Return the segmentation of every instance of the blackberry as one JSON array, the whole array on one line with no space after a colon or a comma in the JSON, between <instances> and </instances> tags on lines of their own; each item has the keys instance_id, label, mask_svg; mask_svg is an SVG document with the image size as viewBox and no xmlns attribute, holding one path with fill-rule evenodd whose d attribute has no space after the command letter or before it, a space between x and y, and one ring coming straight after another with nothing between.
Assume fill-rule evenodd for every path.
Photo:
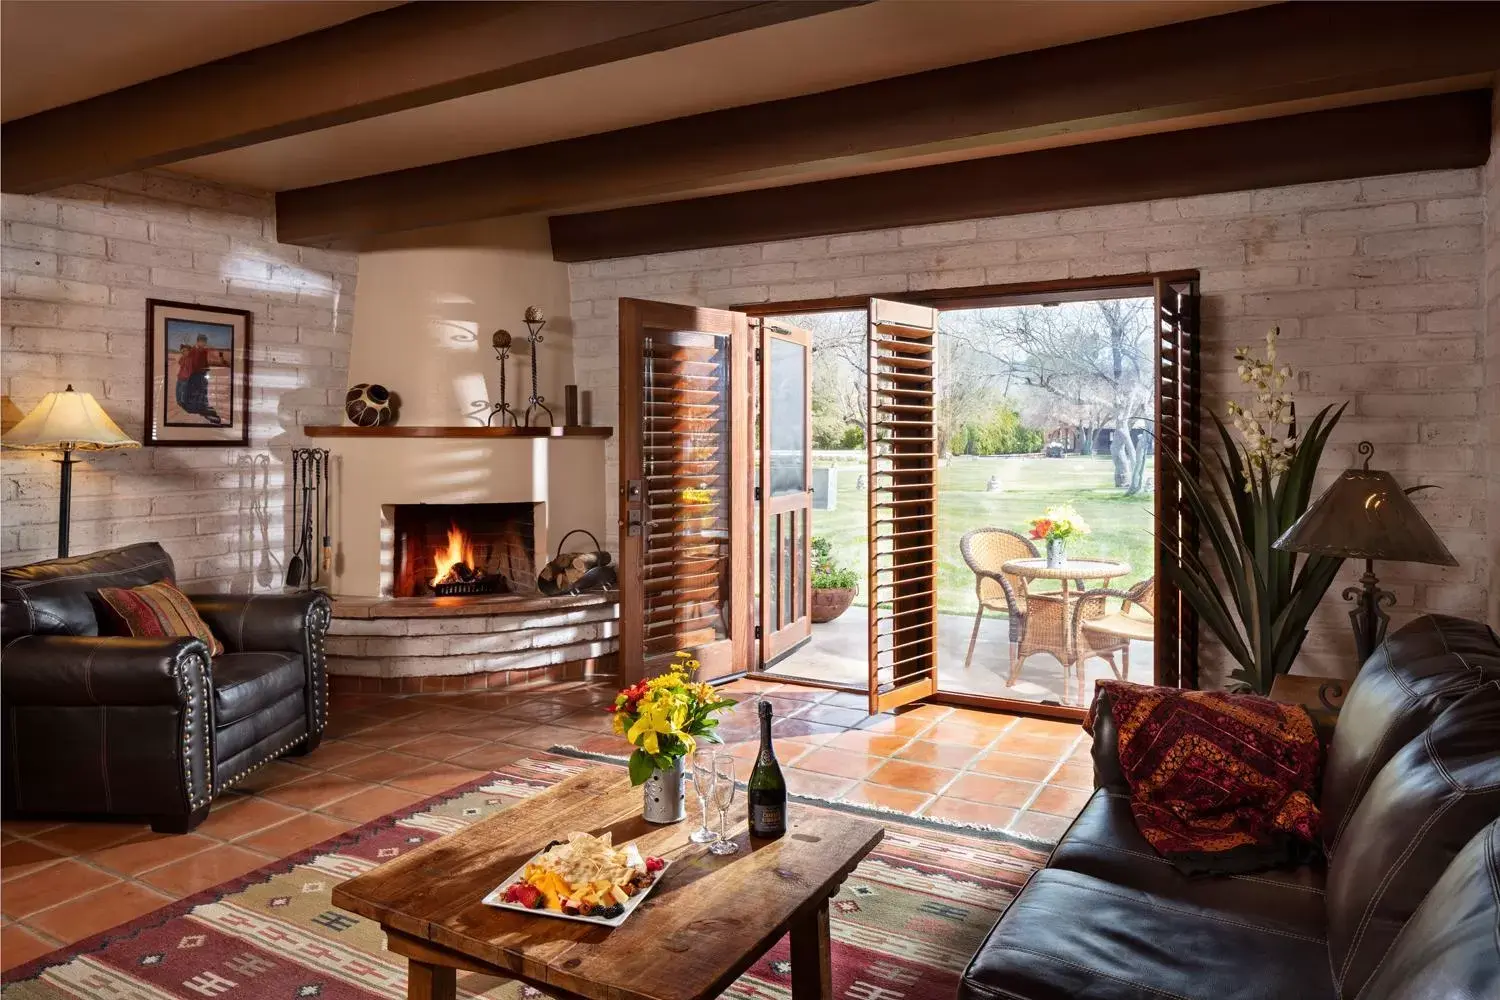
<instances>
[{"instance_id":1,"label":"blackberry","mask_svg":"<svg viewBox=\"0 0 1500 1000\"><path fill-rule=\"evenodd\" d=\"M616 903L612 905L596 911L594 914L604 919L612 919L620 916L624 913L624 908L623 904Z\"/></svg>"}]
</instances>

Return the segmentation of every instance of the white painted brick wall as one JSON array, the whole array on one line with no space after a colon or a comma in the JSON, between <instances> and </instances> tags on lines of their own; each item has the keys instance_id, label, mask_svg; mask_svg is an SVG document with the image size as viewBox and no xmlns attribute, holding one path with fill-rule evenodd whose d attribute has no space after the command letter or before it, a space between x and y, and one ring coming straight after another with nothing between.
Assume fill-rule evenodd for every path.
<instances>
[{"instance_id":1,"label":"white painted brick wall","mask_svg":"<svg viewBox=\"0 0 1500 1000\"><path fill-rule=\"evenodd\" d=\"M6 427L47 393L69 383L94 395L124 431L140 440L145 403L145 299L152 297L247 309L253 313L251 448L149 448L84 456L75 472L71 548L75 554L138 541L161 540L174 558L181 581L198 589L277 589L284 573L290 493L282 465L291 446L307 443L298 429L308 423L338 423L346 380L358 256L277 244L272 197L151 171L33 196L2 197L3 356L0 361ZM51 455L6 451L0 456L1 554L6 566L56 555L57 471Z\"/></svg>"},{"instance_id":2,"label":"white painted brick wall","mask_svg":"<svg viewBox=\"0 0 1500 1000\"><path fill-rule=\"evenodd\" d=\"M1490 158L1484 173L1485 253L1480 265L1483 275L1485 303L1484 366L1484 389L1480 409L1486 418L1482 426L1487 460L1487 512L1489 525L1500 525L1500 101L1493 107L1494 120ZM1485 536L1485 547L1489 562L1488 599L1488 619L1492 628L1500 628L1500 529Z\"/></svg>"},{"instance_id":3,"label":"white painted brick wall","mask_svg":"<svg viewBox=\"0 0 1500 1000\"><path fill-rule=\"evenodd\" d=\"M1398 594L1397 622L1426 610L1481 617L1487 612L1492 547L1485 528L1493 486L1487 477L1481 414L1493 425L1500 416L1500 373L1484 362L1500 354L1496 299L1496 182L1493 162L1488 173L1489 229L1481 170L1456 170L1390 176L575 264L570 269L575 335L575 382L595 393L597 413L613 413L618 405L618 297L631 296L716 306L864 294L898 297L906 291L1196 267L1202 275L1206 405L1219 409L1236 386L1231 355L1235 345L1259 342L1272 324L1281 327L1283 356L1300 371L1299 411L1346 400L1351 404L1324 461L1329 474L1352 462L1355 442L1367 437L1377 444L1377 461L1407 485L1427 483L1443 487L1415 499L1462 563L1457 569L1389 564L1380 567L1381 580ZM1348 672L1353 644L1337 583L1316 617L1299 669L1309 672ZM608 456L610 547L615 545L616 451L611 439ZM1485 303L1486 246L1489 254L1489 319Z\"/></svg>"}]
</instances>

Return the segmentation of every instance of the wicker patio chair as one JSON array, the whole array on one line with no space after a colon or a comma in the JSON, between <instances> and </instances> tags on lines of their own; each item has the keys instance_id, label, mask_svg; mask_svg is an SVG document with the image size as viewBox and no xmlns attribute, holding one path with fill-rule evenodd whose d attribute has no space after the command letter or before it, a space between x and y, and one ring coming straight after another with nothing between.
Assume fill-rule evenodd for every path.
<instances>
[{"instance_id":1,"label":"wicker patio chair","mask_svg":"<svg viewBox=\"0 0 1500 1000\"><path fill-rule=\"evenodd\" d=\"M967 669L971 662L985 611L1006 612L1009 617L1009 646L1013 670L1019 648L1026 631L1028 596L1025 581L1016 575L1000 573L1000 566L1012 559L1038 557L1038 550L1029 538L1018 532L1000 528L980 528L967 531L960 539L961 554L976 578L975 584L978 607L964 664Z\"/></svg>"},{"instance_id":2,"label":"wicker patio chair","mask_svg":"<svg viewBox=\"0 0 1500 1000\"><path fill-rule=\"evenodd\" d=\"M1075 669L1082 693L1085 660L1096 656L1106 660L1118 678L1128 681L1130 641L1152 641L1154 637L1154 578L1149 578L1126 591L1102 587L1086 591L1079 598L1073 620L1073 646L1075 654ZM1112 598L1121 600L1119 611L1107 613L1107 601ZM1118 653L1119 663L1114 659Z\"/></svg>"}]
</instances>

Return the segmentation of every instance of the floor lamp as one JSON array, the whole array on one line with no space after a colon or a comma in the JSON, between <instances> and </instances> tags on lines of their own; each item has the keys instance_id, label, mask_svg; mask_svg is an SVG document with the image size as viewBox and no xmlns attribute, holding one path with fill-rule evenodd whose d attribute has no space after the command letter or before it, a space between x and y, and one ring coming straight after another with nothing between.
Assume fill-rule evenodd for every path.
<instances>
[{"instance_id":1,"label":"floor lamp","mask_svg":"<svg viewBox=\"0 0 1500 1000\"><path fill-rule=\"evenodd\" d=\"M72 467L74 463L73 452L81 450L90 451L140 447L139 443L128 437L109 417L91 394L75 391L70 383L64 391L48 393L42 401L0 439L4 447L28 450L62 450L59 504L58 557L68 556Z\"/></svg>"},{"instance_id":2,"label":"floor lamp","mask_svg":"<svg viewBox=\"0 0 1500 1000\"><path fill-rule=\"evenodd\" d=\"M1357 450L1364 458L1363 468L1347 469L1274 544L1276 549L1340 558L1363 559L1366 565L1358 587L1347 587L1342 596L1354 605L1350 612L1361 667L1384 640L1388 619L1383 607L1395 604L1395 593L1382 589L1372 567L1375 560L1458 566L1457 562L1390 473L1369 468L1374 445L1361 441Z\"/></svg>"}]
</instances>

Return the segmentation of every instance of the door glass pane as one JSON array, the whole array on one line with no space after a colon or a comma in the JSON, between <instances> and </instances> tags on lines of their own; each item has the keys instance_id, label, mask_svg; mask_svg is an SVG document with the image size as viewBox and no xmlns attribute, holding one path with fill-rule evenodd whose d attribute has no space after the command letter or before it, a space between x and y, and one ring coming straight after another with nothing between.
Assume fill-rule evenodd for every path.
<instances>
[{"instance_id":1,"label":"door glass pane","mask_svg":"<svg viewBox=\"0 0 1500 1000\"><path fill-rule=\"evenodd\" d=\"M772 497L801 492L805 489L807 457L805 374L805 349L796 342L774 339L770 342L770 356L767 376L771 382L770 481Z\"/></svg>"},{"instance_id":2,"label":"door glass pane","mask_svg":"<svg viewBox=\"0 0 1500 1000\"><path fill-rule=\"evenodd\" d=\"M643 574L645 654L671 653L728 637L730 614L730 362L728 337L694 332L656 334L643 342L643 456L645 517Z\"/></svg>"},{"instance_id":3,"label":"door glass pane","mask_svg":"<svg viewBox=\"0 0 1500 1000\"><path fill-rule=\"evenodd\" d=\"M794 558L796 587L795 592L795 609L794 618L800 615L807 604L807 600L808 536L808 516L811 511L801 511L794 515L797 520L797 528L796 543L794 547Z\"/></svg>"},{"instance_id":4,"label":"door glass pane","mask_svg":"<svg viewBox=\"0 0 1500 1000\"><path fill-rule=\"evenodd\" d=\"M780 628L779 612L781 601L780 595L782 586L780 554L783 518L778 515L771 517L771 533L769 565L770 620L767 624L772 631Z\"/></svg>"},{"instance_id":5,"label":"door glass pane","mask_svg":"<svg viewBox=\"0 0 1500 1000\"><path fill-rule=\"evenodd\" d=\"M785 625L795 621L798 616L794 604L796 589L795 585L800 575L796 561L797 539L796 525L798 512L792 511L782 517L785 524L784 544L782 557L785 577L783 588L783 605L780 624Z\"/></svg>"}]
</instances>

